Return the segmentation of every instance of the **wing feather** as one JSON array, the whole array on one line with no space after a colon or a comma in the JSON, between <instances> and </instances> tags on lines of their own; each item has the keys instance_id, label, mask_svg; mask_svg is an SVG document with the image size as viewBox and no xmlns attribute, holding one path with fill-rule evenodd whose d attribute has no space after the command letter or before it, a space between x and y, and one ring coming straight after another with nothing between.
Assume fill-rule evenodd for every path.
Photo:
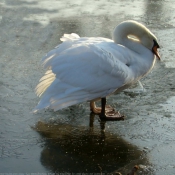
<instances>
[{"instance_id":1,"label":"wing feather","mask_svg":"<svg viewBox=\"0 0 175 175\"><path fill-rule=\"evenodd\" d=\"M38 105L35 109L35 111L44 108L49 107L55 110L58 110L71 105L79 103L85 101L92 100L98 98L104 97L114 92L116 89L121 87L133 80L131 70L125 65L129 60L128 54L125 48L116 44L112 41L101 38L93 40L93 38L78 38L79 36L72 34L70 35L66 35L61 39L65 41L56 48L48 53L42 60L42 62L45 68L48 69L44 76L40 79L40 83L37 85L36 90L37 95L41 96L44 93Z\"/></svg>"},{"instance_id":2,"label":"wing feather","mask_svg":"<svg viewBox=\"0 0 175 175\"><path fill-rule=\"evenodd\" d=\"M45 74L40 80L39 84L36 86L35 91L37 95L37 96L41 96L45 91L53 82L55 79L55 74L51 71L53 70L47 70Z\"/></svg>"},{"instance_id":3,"label":"wing feather","mask_svg":"<svg viewBox=\"0 0 175 175\"><path fill-rule=\"evenodd\" d=\"M76 87L80 87L92 92L96 92L107 89L111 88L116 89L120 87L125 84L129 80L131 73L130 69L126 65L116 58L116 56L120 56L120 52L114 57L112 54L107 56L106 52L100 50L94 45L81 45L67 50L66 54L61 55L53 60L50 66L52 67L52 71L56 74L56 78L62 81L72 85Z\"/></svg>"}]
</instances>

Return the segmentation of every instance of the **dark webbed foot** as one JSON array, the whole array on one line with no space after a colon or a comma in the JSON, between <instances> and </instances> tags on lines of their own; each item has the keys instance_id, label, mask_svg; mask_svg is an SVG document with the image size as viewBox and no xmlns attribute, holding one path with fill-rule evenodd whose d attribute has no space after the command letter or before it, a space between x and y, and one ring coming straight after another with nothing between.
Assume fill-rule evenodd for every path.
<instances>
[{"instance_id":1,"label":"dark webbed foot","mask_svg":"<svg viewBox=\"0 0 175 175\"><path fill-rule=\"evenodd\" d=\"M99 115L100 119L104 121L115 121L124 120L124 115L122 115L118 112L114 111L116 110L108 111L105 110L106 106L106 98L102 98L101 100L101 104L102 108L101 113Z\"/></svg>"}]
</instances>

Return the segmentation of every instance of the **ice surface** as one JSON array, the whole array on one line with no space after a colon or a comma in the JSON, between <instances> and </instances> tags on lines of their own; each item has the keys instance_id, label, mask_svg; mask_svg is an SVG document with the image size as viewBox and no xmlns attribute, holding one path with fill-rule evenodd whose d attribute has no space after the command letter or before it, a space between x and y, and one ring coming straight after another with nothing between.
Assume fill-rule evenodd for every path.
<instances>
[{"instance_id":1,"label":"ice surface","mask_svg":"<svg viewBox=\"0 0 175 175\"><path fill-rule=\"evenodd\" d=\"M109 103L112 104L127 116L126 120L118 123L106 123L106 137L113 135L112 139L119 138L126 147L129 143L136 156L136 163L140 162L138 154L142 150L144 154L144 161L142 165L152 167L147 174L154 174L158 175L169 174L173 174L175 165L170 155L174 152L175 138L174 140L175 122L174 118L175 74L175 56L174 52L175 46L175 25L174 21L175 15L175 4L173 0L159 1L153 1L135 0L129 1L123 0L93 1L75 0L77 1L57 0L20 0L16 1L12 0L1 1L0 6L0 69L0 163L0 173L49 172L54 172L54 168L58 165L53 161L51 165L47 160L56 160L51 157L55 154L60 158L64 157L63 162L64 166L69 163L65 150L70 150L71 144L66 144L66 148L62 145L64 138L70 140L77 140L85 136L83 139L85 143L80 143L74 148L78 149L79 144L85 149L84 145L91 145L90 140L86 142L86 138L93 135L93 129L88 127L89 123L89 103L84 103L55 113L51 111L44 111L35 115L32 114L32 109L35 107L39 100L34 93L34 89L44 72L40 64L41 58L50 50L60 43L60 37L65 33L76 33L82 36L99 36L111 38L111 33L116 24L124 20L131 19L137 20L148 26L158 38L161 47L160 51L161 61L157 63L153 71L145 78L141 82L146 90L144 93L138 93L126 92L113 96L108 99ZM51 126L47 132L47 128L44 128L45 133L38 130L33 130L30 126L37 126L39 120L45 120L47 126ZM53 137L54 125L63 129L63 133L59 134L58 140ZM74 150L72 157L82 162L84 157ZM66 130L64 133L64 128L71 128L78 135L72 135ZM110 157L111 152L106 149L105 155L109 158L105 161L113 161ZM98 117L95 117L94 127L99 129ZM106 144L110 143L111 148L115 148L116 141L110 142L106 141ZM104 138L104 135L94 133L96 139ZM128 159L127 155L122 157L122 160ZM112 166L104 172L113 169ZM53 121L52 126L48 123ZM53 147L56 142L57 148ZM119 164L122 169L124 165ZM132 159L128 160L135 163ZM46 133L52 135L43 135ZM126 167L131 166L128 163ZM92 147L87 150L91 151ZM62 122L66 127L62 126Z\"/></svg>"}]
</instances>

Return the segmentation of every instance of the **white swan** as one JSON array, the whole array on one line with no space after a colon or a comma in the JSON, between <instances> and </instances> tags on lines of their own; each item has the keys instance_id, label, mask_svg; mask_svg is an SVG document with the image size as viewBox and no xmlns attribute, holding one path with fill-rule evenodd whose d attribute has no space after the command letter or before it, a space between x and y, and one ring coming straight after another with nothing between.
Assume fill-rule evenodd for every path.
<instances>
[{"instance_id":1,"label":"white swan","mask_svg":"<svg viewBox=\"0 0 175 175\"><path fill-rule=\"evenodd\" d=\"M76 104L86 101L90 101L91 110L95 113L99 113L101 119L110 120L117 120L123 118L119 113L115 113L113 109L109 106L105 108L106 104L106 96L110 95L115 92L118 92L128 87L132 84L136 82L148 73L153 67L157 56L160 59L157 49L159 46L157 42L157 38L143 25L135 21L129 20L121 23L116 27L113 33L113 40L100 37L80 37L76 34L65 34L60 40L64 42L51 51L42 59L42 63L45 69L47 69L45 75L41 78L39 83L36 88L36 94L43 97L34 110L35 112L44 108L49 108L57 110ZM102 107L98 109L95 105L95 101L102 98Z\"/></svg>"}]
</instances>

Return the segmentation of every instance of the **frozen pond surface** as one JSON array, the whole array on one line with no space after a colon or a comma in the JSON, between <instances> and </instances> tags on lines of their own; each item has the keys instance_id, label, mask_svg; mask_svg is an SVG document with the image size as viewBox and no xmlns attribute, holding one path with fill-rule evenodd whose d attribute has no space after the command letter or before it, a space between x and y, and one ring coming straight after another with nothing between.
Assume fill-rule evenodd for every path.
<instances>
[{"instance_id":1,"label":"frozen pond surface","mask_svg":"<svg viewBox=\"0 0 175 175\"><path fill-rule=\"evenodd\" d=\"M148 0L116 1L112 0L104 1L88 1L79 0L73 1L63 0L65 1L45 0L40 1L34 0L1 0L0 3L0 74L0 173L65 172L97 172L114 172L116 169L125 174L136 164L141 165L141 171L137 174L172 175L175 171L175 98L175 55L174 51L175 47L175 5L174 0ZM117 122L110 122L106 123L106 129L105 133L100 131L100 124L97 117L90 116L89 104L85 103L68 108L57 112L49 111L43 111L37 114L32 114L32 110L39 100L34 93L34 89L44 71L39 62L43 55L60 43L59 38L65 33L77 33L81 36L99 36L111 38L111 33L116 24L127 19L132 19L140 21L153 31L158 38L161 47L160 52L162 61L158 62L152 72L141 81L146 90L142 93L125 92L112 96L107 100L128 117L125 121ZM92 121L94 117L94 127L92 127Z\"/></svg>"}]
</instances>

